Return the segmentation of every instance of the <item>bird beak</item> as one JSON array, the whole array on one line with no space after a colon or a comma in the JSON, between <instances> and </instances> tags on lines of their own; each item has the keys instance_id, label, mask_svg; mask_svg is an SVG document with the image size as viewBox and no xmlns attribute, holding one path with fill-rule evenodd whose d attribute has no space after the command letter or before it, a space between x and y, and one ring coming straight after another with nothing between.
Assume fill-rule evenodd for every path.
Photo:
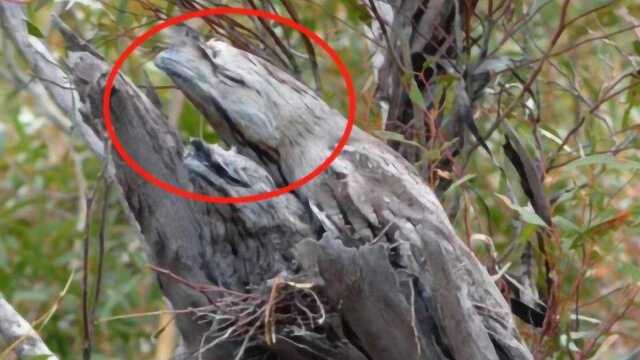
<instances>
[{"instance_id":1,"label":"bird beak","mask_svg":"<svg viewBox=\"0 0 640 360\"><path fill-rule=\"evenodd\" d=\"M197 107L204 108L208 108L207 104L216 100L211 98L216 96L217 92L214 87L216 77L210 62L205 58L197 47L190 44L185 46L176 46L165 50L156 56L154 63L159 69L169 76L175 84Z\"/></svg>"},{"instance_id":2,"label":"bird beak","mask_svg":"<svg viewBox=\"0 0 640 360\"><path fill-rule=\"evenodd\" d=\"M155 57L154 63L157 67L168 75L172 80L176 81L185 82L185 81L192 82L197 75L195 72L196 68L189 66L190 59L187 49L179 47L173 47L163 51Z\"/></svg>"}]
</instances>

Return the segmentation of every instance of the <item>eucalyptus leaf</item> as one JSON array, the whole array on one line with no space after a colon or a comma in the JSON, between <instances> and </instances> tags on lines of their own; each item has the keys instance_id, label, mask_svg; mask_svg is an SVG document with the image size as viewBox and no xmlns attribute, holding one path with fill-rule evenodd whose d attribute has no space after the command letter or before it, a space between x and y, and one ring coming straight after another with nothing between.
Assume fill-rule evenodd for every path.
<instances>
[{"instance_id":1,"label":"eucalyptus leaf","mask_svg":"<svg viewBox=\"0 0 640 360\"><path fill-rule=\"evenodd\" d=\"M476 174L467 174L453 183L445 192L445 194L452 192L458 187L464 183L476 177Z\"/></svg>"},{"instance_id":2,"label":"eucalyptus leaf","mask_svg":"<svg viewBox=\"0 0 640 360\"><path fill-rule=\"evenodd\" d=\"M557 215L553 217L553 221L555 225L559 227L560 229L569 234L576 234L580 232L580 228L577 226L572 222L564 217L560 216L561 215Z\"/></svg>"},{"instance_id":3,"label":"eucalyptus leaf","mask_svg":"<svg viewBox=\"0 0 640 360\"><path fill-rule=\"evenodd\" d=\"M44 34L40 31L38 27L30 21L29 20L25 20L27 28L27 31L29 34L38 38L44 38Z\"/></svg>"},{"instance_id":4,"label":"eucalyptus leaf","mask_svg":"<svg viewBox=\"0 0 640 360\"><path fill-rule=\"evenodd\" d=\"M548 228L547 224L539 217L531 207L523 207L516 204L512 203L510 199L505 196L500 194L495 195L505 204L517 213L522 221L530 224L544 227Z\"/></svg>"},{"instance_id":5,"label":"eucalyptus leaf","mask_svg":"<svg viewBox=\"0 0 640 360\"><path fill-rule=\"evenodd\" d=\"M403 135L398 133L393 132L389 131L379 130L373 133L378 137L384 140L391 141L395 141L416 146L428 152L430 150L425 148L417 142L405 139Z\"/></svg>"},{"instance_id":6,"label":"eucalyptus leaf","mask_svg":"<svg viewBox=\"0 0 640 360\"><path fill-rule=\"evenodd\" d=\"M417 106L423 111L425 111L427 107L422 93L419 88L414 78L412 76L411 78L409 96L413 104Z\"/></svg>"},{"instance_id":7,"label":"eucalyptus leaf","mask_svg":"<svg viewBox=\"0 0 640 360\"><path fill-rule=\"evenodd\" d=\"M640 56L640 40L636 40L634 41L633 42L633 48L636 54L636 55Z\"/></svg>"}]
</instances>

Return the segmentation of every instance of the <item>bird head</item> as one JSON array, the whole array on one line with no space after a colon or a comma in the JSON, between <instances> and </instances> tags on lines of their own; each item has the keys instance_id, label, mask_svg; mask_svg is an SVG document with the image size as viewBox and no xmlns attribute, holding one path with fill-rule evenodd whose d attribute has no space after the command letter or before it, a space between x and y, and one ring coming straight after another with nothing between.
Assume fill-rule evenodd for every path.
<instances>
[{"instance_id":1,"label":"bird head","mask_svg":"<svg viewBox=\"0 0 640 360\"><path fill-rule=\"evenodd\" d=\"M156 66L166 73L204 115L225 140L241 145L248 142L258 145L263 149L272 149L277 153L284 146L308 146L309 142L324 140L333 145L345 124L344 118L325 103L309 88L287 73L260 58L221 41L212 40L207 43L197 42L188 42L184 45L175 46L160 53L155 60ZM233 137L240 137L233 142Z\"/></svg>"},{"instance_id":2,"label":"bird head","mask_svg":"<svg viewBox=\"0 0 640 360\"><path fill-rule=\"evenodd\" d=\"M265 80L258 77L254 70L256 63L252 56L223 42L217 41L206 44L194 42L172 47L160 53L155 59L154 64L169 76L176 85L205 116L210 123L220 134L223 139L231 143L243 143L248 142L269 148L277 148L280 138L277 121L276 111L270 98L264 96Z\"/></svg>"}]
</instances>

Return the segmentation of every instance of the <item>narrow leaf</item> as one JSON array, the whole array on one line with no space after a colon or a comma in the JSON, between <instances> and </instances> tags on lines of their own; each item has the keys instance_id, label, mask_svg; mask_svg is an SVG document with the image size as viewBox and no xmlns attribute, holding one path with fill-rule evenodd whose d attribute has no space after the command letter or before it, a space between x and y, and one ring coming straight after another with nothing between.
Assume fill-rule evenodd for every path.
<instances>
[{"instance_id":1,"label":"narrow leaf","mask_svg":"<svg viewBox=\"0 0 640 360\"><path fill-rule=\"evenodd\" d=\"M510 199L505 196L500 194L495 194L503 203L516 212L519 216L521 220L527 223L544 227L548 228L547 224L536 214L532 208L528 207L522 207L518 205L511 202Z\"/></svg>"},{"instance_id":2,"label":"narrow leaf","mask_svg":"<svg viewBox=\"0 0 640 360\"><path fill-rule=\"evenodd\" d=\"M28 20L24 20L26 21L27 30L30 35L40 38L44 38L44 34L38 29L38 27Z\"/></svg>"},{"instance_id":3,"label":"narrow leaf","mask_svg":"<svg viewBox=\"0 0 640 360\"><path fill-rule=\"evenodd\" d=\"M423 95L418 86L414 78L412 76L411 81L411 87L409 92L409 96L413 104L417 105L422 111L426 111L426 104L424 100Z\"/></svg>"},{"instance_id":4,"label":"narrow leaf","mask_svg":"<svg viewBox=\"0 0 640 360\"><path fill-rule=\"evenodd\" d=\"M453 190L462 184L476 177L476 175L474 174L467 174L452 184L445 192L445 194L452 192Z\"/></svg>"},{"instance_id":5,"label":"narrow leaf","mask_svg":"<svg viewBox=\"0 0 640 360\"><path fill-rule=\"evenodd\" d=\"M384 140L391 141L395 141L408 144L413 145L422 149L426 151L429 151L417 142L405 139L403 135L401 134L389 131L379 130L380 131L375 131L374 134L378 137Z\"/></svg>"}]
</instances>

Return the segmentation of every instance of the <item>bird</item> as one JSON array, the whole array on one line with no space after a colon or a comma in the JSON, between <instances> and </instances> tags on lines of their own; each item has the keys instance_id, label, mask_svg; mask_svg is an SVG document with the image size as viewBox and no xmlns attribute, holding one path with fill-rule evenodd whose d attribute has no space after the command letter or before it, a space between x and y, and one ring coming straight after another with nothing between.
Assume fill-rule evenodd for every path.
<instances>
[{"instance_id":1,"label":"bird","mask_svg":"<svg viewBox=\"0 0 640 360\"><path fill-rule=\"evenodd\" d=\"M457 235L437 197L410 163L379 139L354 126L349 142L328 169L311 182L293 192L303 202L325 230L335 232L349 248L377 242L389 243L389 260L394 267L410 274L424 287L426 302L439 291L436 287L448 285L436 283L432 248L437 245L456 272L447 281L455 282L462 290L460 296L473 305L468 311L479 318L495 348L492 357L503 359L532 359L530 352L523 344L512 318L509 306L485 268ZM168 75L176 85L205 117L227 145L235 147L238 153L254 161L267 171L277 186L286 185L306 175L326 159L334 149L347 123L343 115L331 107L311 89L287 73L259 57L219 40L194 42L172 46L156 56L154 65ZM442 332L450 338L455 337L456 324L444 323Z\"/></svg>"}]
</instances>

